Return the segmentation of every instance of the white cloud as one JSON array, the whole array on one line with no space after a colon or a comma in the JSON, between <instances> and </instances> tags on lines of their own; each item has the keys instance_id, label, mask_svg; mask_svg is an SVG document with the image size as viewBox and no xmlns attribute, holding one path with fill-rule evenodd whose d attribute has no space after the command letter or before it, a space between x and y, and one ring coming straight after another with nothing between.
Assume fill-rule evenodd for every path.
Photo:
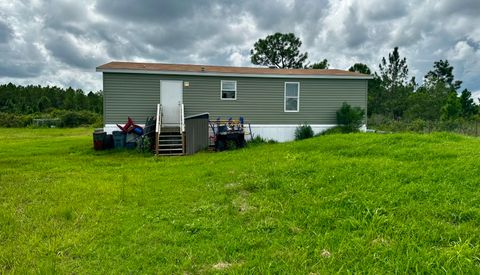
<instances>
[{"instance_id":1,"label":"white cloud","mask_svg":"<svg viewBox=\"0 0 480 275\"><path fill-rule=\"evenodd\" d=\"M473 92L472 93L472 97L477 104L479 104L480 102L479 97L480 99L480 90L478 90Z\"/></svg>"},{"instance_id":2,"label":"white cloud","mask_svg":"<svg viewBox=\"0 0 480 275\"><path fill-rule=\"evenodd\" d=\"M249 56L242 55L241 53L237 52L233 52L229 57L229 59L230 63L234 66L248 66L250 61L250 60Z\"/></svg>"},{"instance_id":3,"label":"white cloud","mask_svg":"<svg viewBox=\"0 0 480 275\"><path fill-rule=\"evenodd\" d=\"M387 56L394 46L400 46L401 55L406 56L410 71L419 80L432 68L434 60L447 59L454 65L456 78L464 81L464 87L480 92L480 16L480 0L451 1L447 0L431 1L366 0L362 1L312 0L295 1L291 0L263 1L199 1L195 0L167 1L146 0L140 5L133 5L126 0L111 1L105 0L92 0L86 1L60 0L42 1L0 1L0 49L2 56L0 67L0 82L11 81L24 84L52 84L94 90L101 88L101 75L94 72L94 67L110 60L122 60L181 63L198 63L224 65L250 66L249 52L256 40L274 32L294 32L303 42L302 51L308 51L310 62L316 62L324 58L328 59L331 67L345 69L357 62L366 63L375 71L382 56Z\"/></svg>"},{"instance_id":4,"label":"white cloud","mask_svg":"<svg viewBox=\"0 0 480 275\"><path fill-rule=\"evenodd\" d=\"M448 57L452 60L464 60L472 58L475 54L475 50L465 41L459 41L455 46L453 50L449 52Z\"/></svg>"}]
</instances>

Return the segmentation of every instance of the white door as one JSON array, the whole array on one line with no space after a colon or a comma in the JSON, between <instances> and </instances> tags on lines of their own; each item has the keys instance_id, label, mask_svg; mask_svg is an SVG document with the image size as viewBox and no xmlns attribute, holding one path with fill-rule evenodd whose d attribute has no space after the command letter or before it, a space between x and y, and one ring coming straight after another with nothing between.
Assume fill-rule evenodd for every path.
<instances>
[{"instance_id":1,"label":"white door","mask_svg":"<svg viewBox=\"0 0 480 275\"><path fill-rule=\"evenodd\" d=\"M160 103L162 106L163 113L162 118L162 124L166 126L179 126L181 117L180 113L181 109L180 103L181 105L183 101L183 81L162 80L160 83Z\"/></svg>"}]
</instances>

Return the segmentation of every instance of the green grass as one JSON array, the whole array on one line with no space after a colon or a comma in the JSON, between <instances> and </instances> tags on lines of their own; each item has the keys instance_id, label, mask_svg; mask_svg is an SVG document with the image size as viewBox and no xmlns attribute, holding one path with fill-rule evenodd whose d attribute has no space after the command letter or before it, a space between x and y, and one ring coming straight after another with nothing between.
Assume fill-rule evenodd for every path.
<instances>
[{"instance_id":1,"label":"green grass","mask_svg":"<svg viewBox=\"0 0 480 275\"><path fill-rule=\"evenodd\" d=\"M477 273L480 269L480 139L441 133L428 135L410 134L377 135L371 134L327 135L293 143L258 145L237 151L217 153L202 153L186 157L154 157L126 151L96 152L92 150L91 129L0 129L0 272L77 273L286 273L322 273L360 271L375 273Z\"/></svg>"}]
</instances>

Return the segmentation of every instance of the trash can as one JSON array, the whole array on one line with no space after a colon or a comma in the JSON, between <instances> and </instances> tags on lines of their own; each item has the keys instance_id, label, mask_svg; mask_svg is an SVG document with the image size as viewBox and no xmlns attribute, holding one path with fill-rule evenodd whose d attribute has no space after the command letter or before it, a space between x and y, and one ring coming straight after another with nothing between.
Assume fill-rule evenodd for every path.
<instances>
[{"instance_id":1,"label":"trash can","mask_svg":"<svg viewBox=\"0 0 480 275\"><path fill-rule=\"evenodd\" d=\"M97 150L103 150L105 149L105 145L106 133L102 131L103 132L94 132L93 135L93 141L94 149Z\"/></svg>"},{"instance_id":2,"label":"trash can","mask_svg":"<svg viewBox=\"0 0 480 275\"><path fill-rule=\"evenodd\" d=\"M126 134L121 131L114 131L112 132L113 136L114 144L114 148L118 149L119 148L125 148L125 142Z\"/></svg>"},{"instance_id":3,"label":"trash can","mask_svg":"<svg viewBox=\"0 0 480 275\"><path fill-rule=\"evenodd\" d=\"M128 149L132 149L136 148L137 144L138 135L134 133L127 133L126 136L126 140L125 147Z\"/></svg>"},{"instance_id":4,"label":"trash can","mask_svg":"<svg viewBox=\"0 0 480 275\"><path fill-rule=\"evenodd\" d=\"M104 141L104 149L112 149L114 148L114 144L113 135L111 134L107 134Z\"/></svg>"}]
</instances>

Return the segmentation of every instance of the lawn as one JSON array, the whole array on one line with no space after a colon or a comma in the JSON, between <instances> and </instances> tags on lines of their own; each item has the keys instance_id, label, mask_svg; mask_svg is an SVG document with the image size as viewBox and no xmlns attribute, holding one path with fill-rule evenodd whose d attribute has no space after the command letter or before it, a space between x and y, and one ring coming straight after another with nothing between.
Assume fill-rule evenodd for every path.
<instances>
[{"instance_id":1,"label":"lawn","mask_svg":"<svg viewBox=\"0 0 480 275\"><path fill-rule=\"evenodd\" d=\"M431 273L478 273L480 269L480 139L451 134L356 134L323 136L299 142L259 145L231 152L213 153L206 152L186 157L154 157L130 151L95 152L92 148L91 129L0 129L0 272L32 273L215 273L320 273L364 271L374 273L412 272Z\"/></svg>"}]
</instances>

